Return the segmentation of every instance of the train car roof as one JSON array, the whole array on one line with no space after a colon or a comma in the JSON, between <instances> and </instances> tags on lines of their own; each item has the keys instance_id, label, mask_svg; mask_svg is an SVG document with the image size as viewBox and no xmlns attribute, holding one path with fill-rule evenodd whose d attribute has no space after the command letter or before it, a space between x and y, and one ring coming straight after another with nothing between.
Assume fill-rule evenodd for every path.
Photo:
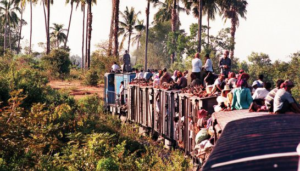
<instances>
[{"instance_id":1,"label":"train car roof","mask_svg":"<svg viewBox=\"0 0 300 171\"><path fill-rule=\"evenodd\" d=\"M296 148L300 142L300 114L298 115L271 115L249 118L233 121L227 124L220 138L217 142L208 160L203 169L204 171L213 170L232 171L236 170L240 171L255 170L297 170L299 157L296 152Z\"/></svg>"},{"instance_id":2,"label":"train car roof","mask_svg":"<svg viewBox=\"0 0 300 171\"><path fill-rule=\"evenodd\" d=\"M213 113L212 115L212 119L214 123L217 123L217 127L222 131L229 122L241 119L247 118L258 117L258 116L271 115L267 112L251 112L251 113L247 110L232 110L234 111L229 111L223 112L225 111L217 112Z\"/></svg>"}]
</instances>

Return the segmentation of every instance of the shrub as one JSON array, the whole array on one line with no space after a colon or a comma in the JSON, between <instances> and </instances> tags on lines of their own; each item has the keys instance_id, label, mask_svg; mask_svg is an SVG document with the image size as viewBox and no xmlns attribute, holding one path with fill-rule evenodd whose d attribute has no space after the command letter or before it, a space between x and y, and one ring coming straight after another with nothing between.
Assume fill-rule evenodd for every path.
<instances>
[{"instance_id":1,"label":"shrub","mask_svg":"<svg viewBox=\"0 0 300 171\"><path fill-rule=\"evenodd\" d=\"M86 85L97 86L100 79L98 75L97 71L93 70L89 70L91 71L88 71L85 77L85 83Z\"/></svg>"},{"instance_id":2,"label":"shrub","mask_svg":"<svg viewBox=\"0 0 300 171\"><path fill-rule=\"evenodd\" d=\"M0 107L2 102L5 106L7 103L8 98L9 100L9 91L10 93L9 83L7 79L0 75Z\"/></svg>"},{"instance_id":3,"label":"shrub","mask_svg":"<svg viewBox=\"0 0 300 171\"><path fill-rule=\"evenodd\" d=\"M119 169L119 168L115 161L111 158L104 158L100 160L99 161L97 165L97 171L118 171Z\"/></svg>"},{"instance_id":4,"label":"shrub","mask_svg":"<svg viewBox=\"0 0 300 171\"><path fill-rule=\"evenodd\" d=\"M60 49L55 49L50 52L50 54L43 57L42 58L42 64L45 69L47 69L51 76L57 77L61 77L65 75L70 73L70 70L71 62L69 58L69 53L64 50Z\"/></svg>"}]
</instances>

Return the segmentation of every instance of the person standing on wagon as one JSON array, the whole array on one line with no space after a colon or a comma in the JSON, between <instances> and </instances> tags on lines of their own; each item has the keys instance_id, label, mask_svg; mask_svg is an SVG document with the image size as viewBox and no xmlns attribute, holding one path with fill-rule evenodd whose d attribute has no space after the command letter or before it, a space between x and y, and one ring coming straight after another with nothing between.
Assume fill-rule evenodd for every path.
<instances>
[{"instance_id":1,"label":"person standing on wagon","mask_svg":"<svg viewBox=\"0 0 300 171\"><path fill-rule=\"evenodd\" d=\"M131 66L130 59L130 55L129 55L127 50L125 50L125 54L123 56L123 64L124 62L123 68L123 72L131 72Z\"/></svg>"},{"instance_id":2,"label":"person standing on wagon","mask_svg":"<svg viewBox=\"0 0 300 171\"><path fill-rule=\"evenodd\" d=\"M231 70L231 60L232 59L228 58L229 52L227 49L224 53L224 57L220 59L219 64L220 70L221 68L221 74L225 75L225 78L227 78L229 73Z\"/></svg>"}]
</instances>

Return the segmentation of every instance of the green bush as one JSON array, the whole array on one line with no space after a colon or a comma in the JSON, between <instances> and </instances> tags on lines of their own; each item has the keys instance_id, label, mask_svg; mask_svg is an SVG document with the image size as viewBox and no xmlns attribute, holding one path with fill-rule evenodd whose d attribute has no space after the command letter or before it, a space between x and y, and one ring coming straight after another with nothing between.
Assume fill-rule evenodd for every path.
<instances>
[{"instance_id":1,"label":"green bush","mask_svg":"<svg viewBox=\"0 0 300 171\"><path fill-rule=\"evenodd\" d=\"M97 171L118 171L119 169L119 168L115 161L111 158L104 158L100 160L99 161L97 165Z\"/></svg>"},{"instance_id":2,"label":"green bush","mask_svg":"<svg viewBox=\"0 0 300 171\"><path fill-rule=\"evenodd\" d=\"M64 50L60 49L55 49L50 52L50 54L43 57L42 58L42 66L46 69L47 69L51 76L58 77L63 77L64 75L68 75L70 72L71 62L69 58L69 53Z\"/></svg>"},{"instance_id":3,"label":"green bush","mask_svg":"<svg viewBox=\"0 0 300 171\"><path fill-rule=\"evenodd\" d=\"M2 105L7 105L7 102L9 98L9 93L10 91L9 84L8 80L4 77L0 75L0 107L2 102L4 104Z\"/></svg>"},{"instance_id":4,"label":"green bush","mask_svg":"<svg viewBox=\"0 0 300 171\"><path fill-rule=\"evenodd\" d=\"M100 79L98 75L97 71L91 70L89 71L88 71L85 77L85 81L84 79L86 85L97 86Z\"/></svg>"}]
</instances>

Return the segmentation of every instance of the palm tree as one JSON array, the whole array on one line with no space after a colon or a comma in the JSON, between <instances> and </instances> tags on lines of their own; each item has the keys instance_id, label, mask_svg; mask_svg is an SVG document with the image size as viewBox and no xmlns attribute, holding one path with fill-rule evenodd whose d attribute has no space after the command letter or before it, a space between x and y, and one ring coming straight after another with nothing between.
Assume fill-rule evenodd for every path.
<instances>
[{"instance_id":1,"label":"palm tree","mask_svg":"<svg viewBox=\"0 0 300 171\"><path fill-rule=\"evenodd\" d=\"M20 13L21 13L20 9L18 6L18 2L17 4L15 0L6 1L8 0L2 0L0 3L0 11L3 11L3 23L5 23L4 30L4 49L8 48L7 47L6 37L7 35L7 30L9 33L9 46L11 50L11 26L15 28L18 24L20 20L18 17L17 12Z\"/></svg>"},{"instance_id":2,"label":"palm tree","mask_svg":"<svg viewBox=\"0 0 300 171\"><path fill-rule=\"evenodd\" d=\"M67 29L63 29L64 24L63 26L63 24L58 24L54 23L52 28L51 26L50 29L52 29L51 35L50 33L52 39L56 42L56 47L59 48L59 46L63 41L64 43L67 37L65 33L63 32L67 31Z\"/></svg>"},{"instance_id":3,"label":"palm tree","mask_svg":"<svg viewBox=\"0 0 300 171\"><path fill-rule=\"evenodd\" d=\"M176 26L177 23L179 23L179 18L178 20L179 15L176 15L180 12L185 12L188 14L189 14L189 10L187 10L184 8L179 6L177 0L176 1L172 0L165 0L165 2L159 2L155 4L155 6L159 6L159 8L157 12L154 16L154 19L155 23L168 21L171 20L172 20L172 28ZM175 10L175 11L173 10L174 8ZM172 19L173 17L173 21ZM174 28L176 29L178 28ZM178 27L178 24L177 26Z\"/></svg>"},{"instance_id":4,"label":"palm tree","mask_svg":"<svg viewBox=\"0 0 300 171\"><path fill-rule=\"evenodd\" d=\"M133 33L136 27L139 28L144 26L142 25L136 25L138 14L139 16L140 12L135 13L135 11L133 7L131 7L130 12L127 6L126 9L124 12L125 13L121 12L120 13L123 19L123 21L120 21L119 24L120 24L119 33L121 35L123 35L123 40L122 40L120 48L122 48L125 39L128 38L128 53L130 52L130 48L131 36Z\"/></svg>"},{"instance_id":5,"label":"palm tree","mask_svg":"<svg viewBox=\"0 0 300 171\"><path fill-rule=\"evenodd\" d=\"M114 9L115 8L114 5L115 7L114 2L116 1L112 0L112 12L111 21L110 30L109 39L108 52L108 56L112 56L112 47L113 41L114 25L115 14Z\"/></svg>"},{"instance_id":6,"label":"palm tree","mask_svg":"<svg viewBox=\"0 0 300 171\"><path fill-rule=\"evenodd\" d=\"M74 3L75 3L79 4L76 2L79 2L79 0L66 0L66 4L69 4L69 2L71 6L71 10L70 15L68 28L67 32L67 36L66 40L64 44L64 48L66 48L68 40L69 34L71 23L73 11L73 7Z\"/></svg>"},{"instance_id":7,"label":"palm tree","mask_svg":"<svg viewBox=\"0 0 300 171\"><path fill-rule=\"evenodd\" d=\"M87 17L87 21L86 38L86 68L90 68L90 62L91 42L92 26L92 5L97 3L97 1L95 0L86 0L87 6L88 10L87 8L88 13Z\"/></svg>"},{"instance_id":8,"label":"palm tree","mask_svg":"<svg viewBox=\"0 0 300 171\"><path fill-rule=\"evenodd\" d=\"M172 22L172 32L174 33L178 30L179 26L179 17L178 13L181 12L186 11L187 14L189 14L189 10L186 10L178 5L177 6L177 1L179 0L165 0L165 3L160 2L156 3L159 4L161 7L155 15L154 20L157 22L162 22L171 20ZM171 64L172 63L174 63L175 56L175 52L172 52ZM173 40L174 45L175 44L175 40Z\"/></svg>"},{"instance_id":9,"label":"palm tree","mask_svg":"<svg viewBox=\"0 0 300 171\"><path fill-rule=\"evenodd\" d=\"M210 41L210 36L209 38L210 34L209 32L210 28L210 20L214 20L215 18L215 14L218 12L220 12L218 6L217 0L205 0L204 2L203 13L207 15L207 24L208 22L207 29L207 43L209 47Z\"/></svg>"},{"instance_id":10,"label":"palm tree","mask_svg":"<svg viewBox=\"0 0 300 171\"><path fill-rule=\"evenodd\" d=\"M120 0L114 0L114 4L113 2L114 8L114 55L116 58L119 54L118 51L119 45L118 41L119 25L119 10Z\"/></svg>"},{"instance_id":11,"label":"palm tree","mask_svg":"<svg viewBox=\"0 0 300 171\"><path fill-rule=\"evenodd\" d=\"M80 0L78 1L77 2L77 7L80 3L82 14L83 12L83 23L82 27L83 25L82 34L82 60L81 67L83 71L85 67L85 54L84 50L85 44L84 42L85 38L85 11L86 1L84 0Z\"/></svg>"},{"instance_id":12,"label":"palm tree","mask_svg":"<svg viewBox=\"0 0 300 171\"><path fill-rule=\"evenodd\" d=\"M150 7L150 3L154 3L154 4L158 2L158 0L147 0L146 16L146 39L145 54L145 58L144 69L147 70L147 60L148 44L149 28L149 21Z\"/></svg>"},{"instance_id":13,"label":"palm tree","mask_svg":"<svg viewBox=\"0 0 300 171\"><path fill-rule=\"evenodd\" d=\"M234 57L235 41L235 37L236 29L239 25L239 16L245 19L246 19L246 15L247 11L246 8L248 4L249 3L245 0L220 0L220 4L221 10L223 14L223 19L224 17L226 22L226 19L230 19L231 21L231 37L232 45L230 57L232 58Z\"/></svg>"},{"instance_id":14,"label":"palm tree","mask_svg":"<svg viewBox=\"0 0 300 171\"><path fill-rule=\"evenodd\" d=\"M47 39L47 49L46 53L49 54L50 52L50 14L51 10L50 12L50 7L52 0L47 0L47 30L46 28L47 34L46 33Z\"/></svg>"},{"instance_id":15,"label":"palm tree","mask_svg":"<svg viewBox=\"0 0 300 171\"><path fill-rule=\"evenodd\" d=\"M202 36L202 20L203 8L204 4L203 1L205 0L182 0L185 6L185 8L189 10L192 9L193 13L195 17L198 17L198 47L197 51L200 53L201 52Z\"/></svg>"},{"instance_id":16,"label":"palm tree","mask_svg":"<svg viewBox=\"0 0 300 171\"><path fill-rule=\"evenodd\" d=\"M26 24L25 20L23 20L23 13L25 9L26 5L26 0L20 0L16 1L16 4L19 6L20 10L21 18L19 22L19 30L18 43L17 50L17 54L19 54L20 50L20 44L22 33L22 28L23 24Z\"/></svg>"},{"instance_id":17,"label":"palm tree","mask_svg":"<svg viewBox=\"0 0 300 171\"><path fill-rule=\"evenodd\" d=\"M134 33L134 37L132 39L132 44L137 44L137 49L139 49L140 44L140 40L142 36L143 31L144 33L145 28L144 24L143 26L144 20L137 20L137 26L136 24L135 29L136 33Z\"/></svg>"}]
</instances>

